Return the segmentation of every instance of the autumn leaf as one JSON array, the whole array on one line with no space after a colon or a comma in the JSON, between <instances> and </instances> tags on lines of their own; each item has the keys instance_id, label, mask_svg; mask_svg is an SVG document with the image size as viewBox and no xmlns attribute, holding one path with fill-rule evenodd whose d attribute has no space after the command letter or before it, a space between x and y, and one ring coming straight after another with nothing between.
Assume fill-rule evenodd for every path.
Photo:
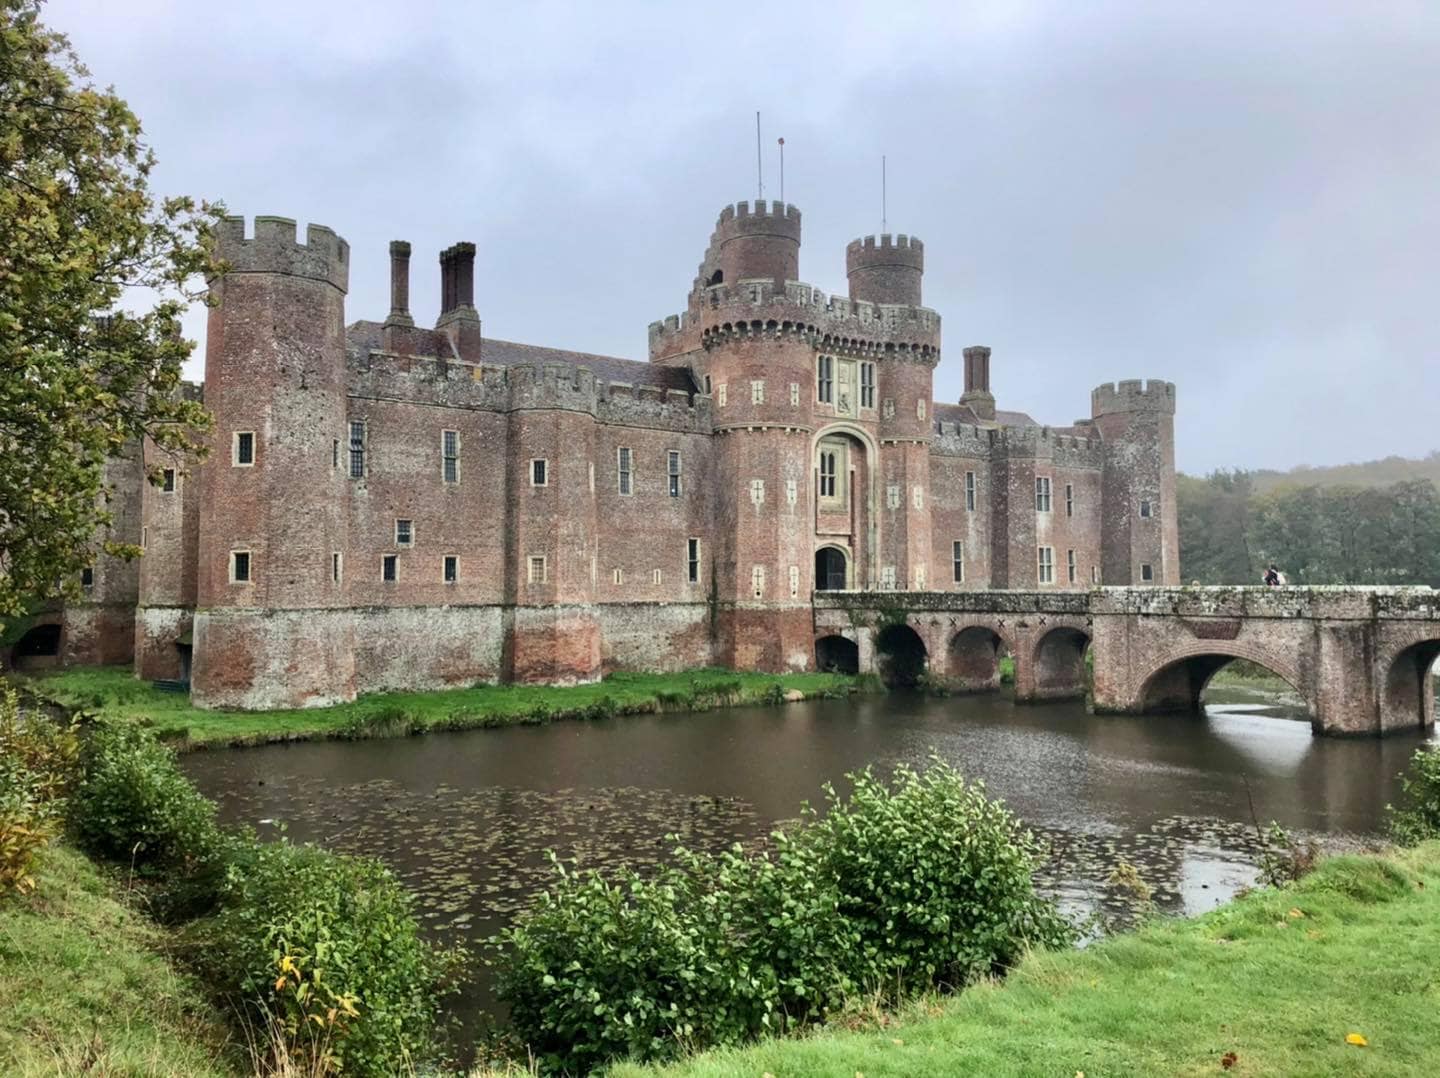
<instances>
[{"instance_id":1,"label":"autumn leaf","mask_svg":"<svg viewBox=\"0 0 1440 1078\"><path fill-rule=\"evenodd\" d=\"M1238 1055L1233 1051L1228 1051L1221 1058L1221 1065L1223 1070L1229 1070L1233 1068L1238 1061Z\"/></svg>"},{"instance_id":2,"label":"autumn leaf","mask_svg":"<svg viewBox=\"0 0 1440 1078\"><path fill-rule=\"evenodd\" d=\"M1363 1035L1357 1032L1350 1032L1345 1039L1346 1043L1354 1046L1363 1047L1368 1046L1368 1041Z\"/></svg>"}]
</instances>

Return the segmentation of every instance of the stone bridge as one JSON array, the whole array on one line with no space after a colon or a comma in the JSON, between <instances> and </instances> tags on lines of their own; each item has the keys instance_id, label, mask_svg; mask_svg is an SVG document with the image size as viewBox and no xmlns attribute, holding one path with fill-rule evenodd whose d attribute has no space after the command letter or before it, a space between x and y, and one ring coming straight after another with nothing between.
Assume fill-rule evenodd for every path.
<instances>
[{"instance_id":1,"label":"stone bridge","mask_svg":"<svg viewBox=\"0 0 1440 1078\"><path fill-rule=\"evenodd\" d=\"M1435 714L1435 689L1431 671L1440 652L1440 592L1429 588L1265 587L1100 588L1087 591L817 592L814 597L816 656L821 665L851 666L899 681L921 672L962 692L998 688L1000 655L1014 656L1016 700L1033 701L1090 695L1095 711L1139 713L1198 709L1204 686L1219 669L1236 658L1255 662L1288 682L1304 700L1316 734L1374 736L1432 726ZM1093 685L1087 683L1085 651L1093 657Z\"/></svg>"}]
</instances>

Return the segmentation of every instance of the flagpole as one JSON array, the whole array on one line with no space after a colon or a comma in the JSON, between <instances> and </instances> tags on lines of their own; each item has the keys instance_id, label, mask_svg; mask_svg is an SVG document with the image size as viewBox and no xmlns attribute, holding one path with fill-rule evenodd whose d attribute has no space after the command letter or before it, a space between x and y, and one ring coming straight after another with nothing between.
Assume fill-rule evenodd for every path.
<instances>
[{"instance_id":1,"label":"flagpole","mask_svg":"<svg viewBox=\"0 0 1440 1078\"><path fill-rule=\"evenodd\" d=\"M783 137L778 138L779 152L780 199L783 206L785 200L784 189L784 149L785 141Z\"/></svg>"},{"instance_id":2,"label":"flagpole","mask_svg":"<svg viewBox=\"0 0 1440 1078\"><path fill-rule=\"evenodd\" d=\"M763 199L764 192L763 185L763 174L761 144L761 115L759 110L756 110L756 137L757 159L757 197Z\"/></svg>"},{"instance_id":3,"label":"flagpole","mask_svg":"<svg viewBox=\"0 0 1440 1078\"><path fill-rule=\"evenodd\" d=\"M882 234L888 231L887 203L888 201L886 159L885 155L882 156Z\"/></svg>"}]
</instances>

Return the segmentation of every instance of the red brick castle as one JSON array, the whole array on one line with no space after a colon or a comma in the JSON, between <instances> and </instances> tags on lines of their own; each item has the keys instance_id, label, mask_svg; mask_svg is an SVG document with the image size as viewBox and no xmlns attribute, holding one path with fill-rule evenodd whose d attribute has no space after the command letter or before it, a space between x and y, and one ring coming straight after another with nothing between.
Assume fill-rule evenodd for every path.
<instances>
[{"instance_id":1,"label":"red brick castle","mask_svg":"<svg viewBox=\"0 0 1440 1078\"><path fill-rule=\"evenodd\" d=\"M392 303L385 320L345 323L350 247L331 230L272 217L225 220L219 250L229 266L210 314L204 402L215 418L211 456L188 474L177 465L160 487L141 483L138 461L127 466L118 525L146 547L138 568L104 559L87 579L87 598L55 617L61 661L115 660L132 655L141 678L189 680L201 706L259 708L339 702L365 691L503 680L567 682L594 679L613 669L674 669L714 664L774 671L816 667L813 590L1083 589L1098 584L1179 583L1171 383L1127 381L1094 390L1090 418L1055 428L995 407L988 347L965 348L965 392L956 404L933 400L932 374L941 357L940 315L922 305L923 244L912 236L865 237L846 248L848 295L828 295L799 279L801 214L792 206L761 201L722 210L681 314L650 325L648 361L609 358L486 338L473 298L474 245L463 242L441 253L442 309L433 328L418 328L408 306L410 244L391 243Z\"/></svg>"}]
</instances>

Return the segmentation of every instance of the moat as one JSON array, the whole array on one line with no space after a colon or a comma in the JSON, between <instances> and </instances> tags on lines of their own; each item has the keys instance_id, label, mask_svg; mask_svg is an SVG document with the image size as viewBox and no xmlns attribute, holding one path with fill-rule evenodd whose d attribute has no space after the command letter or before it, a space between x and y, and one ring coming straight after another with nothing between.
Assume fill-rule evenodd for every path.
<instances>
[{"instance_id":1,"label":"moat","mask_svg":"<svg viewBox=\"0 0 1440 1078\"><path fill-rule=\"evenodd\" d=\"M1215 690L1205 717L1088 715L1081 704L1017 705L1005 694L942 698L898 694L788 705L472 731L387 740L312 743L189 754L184 767L231 821L254 824L265 835L283 822L290 837L380 857L418 894L425 919L439 938L473 943L495 932L550 876L546 849L595 867L652 863L668 853L667 833L702 848L757 840L847 772L869 765L883 771L903 761L922 766L932 749L986 786L1054 845L1042 885L1074 909L1119 912L1106 878L1121 859L1136 864L1166 913L1194 913L1210 908L1254 880L1258 846L1251 814L1315 838L1343 844L1375 836L1419 735L1372 740L1317 739L1286 703ZM484 983L473 985L456 1009L468 1017L488 1003Z\"/></svg>"}]
</instances>

